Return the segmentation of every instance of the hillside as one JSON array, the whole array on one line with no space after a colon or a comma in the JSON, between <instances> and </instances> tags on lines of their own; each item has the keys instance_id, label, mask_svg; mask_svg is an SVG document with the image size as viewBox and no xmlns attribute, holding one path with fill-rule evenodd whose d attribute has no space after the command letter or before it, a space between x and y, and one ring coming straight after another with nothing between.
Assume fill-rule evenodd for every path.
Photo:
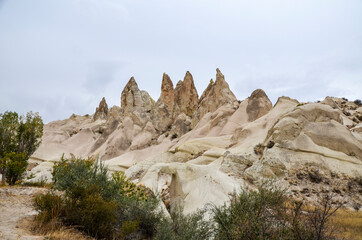
<instances>
[{"instance_id":1,"label":"hillside","mask_svg":"<svg viewBox=\"0 0 362 240\"><path fill-rule=\"evenodd\" d=\"M228 200L229 196L234 190L253 189L257 183L266 178L275 178L278 184L285 187L297 198L305 198L312 201L322 192L335 192L339 201L347 201L348 206L362 205L362 107L345 99L327 97L320 103L301 103L288 97L280 97L273 106L265 92L260 89L255 90L247 99L239 101L230 89L222 73L217 68L216 77L199 97L191 73L187 72L183 81L179 81L175 87L167 74L163 75L160 98L155 102L147 92L139 89L135 79L131 77L121 94L121 105L109 108L104 97L93 115L78 116L74 114L68 119L55 121L45 125L42 144L30 159L30 172L36 176L33 180L44 178L51 179L50 170L54 162L59 161L62 155L81 157L93 156L102 160L111 171L124 171L129 178L135 182L149 187L155 192L161 195L166 208L170 208L175 204L182 204L186 213L192 212L208 203L220 204Z\"/></svg>"}]
</instances>

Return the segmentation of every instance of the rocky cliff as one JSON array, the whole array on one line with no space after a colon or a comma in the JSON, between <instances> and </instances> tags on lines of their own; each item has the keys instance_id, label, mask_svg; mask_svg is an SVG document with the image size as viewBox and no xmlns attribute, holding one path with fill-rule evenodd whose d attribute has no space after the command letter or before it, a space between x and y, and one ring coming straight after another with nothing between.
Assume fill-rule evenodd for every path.
<instances>
[{"instance_id":1,"label":"rocky cliff","mask_svg":"<svg viewBox=\"0 0 362 240\"><path fill-rule=\"evenodd\" d=\"M220 204L228 200L229 194L236 190L253 188L265 178L274 178L278 184L287 188L297 198L306 198L312 201L320 192L333 192L341 199L347 200L350 205L362 203L362 107L345 99L327 97L324 101L316 103L300 103L296 100L281 96L273 106L263 89L256 89L246 100L238 101L230 89L221 71L217 69L215 83L212 79L200 98L195 87L193 77L190 72L186 72L184 80L177 83L175 88L168 74L163 74L159 99L155 102L148 93L139 89L135 79L131 78L121 93L121 106L114 106L109 109L104 97L94 114L82 116L73 115L68 119L52 122L45 125L42 144L30 159L32 170L37 179L44 177L50 178L50 170L54 162L59 161L61 155L83 157L93 156L100 159L113 171L124 171L134 182L148 186L162 197L165 206L169 208L177 204L182 204L186 212L191 212L209 203Z\"/></svg>"}]
</instances>

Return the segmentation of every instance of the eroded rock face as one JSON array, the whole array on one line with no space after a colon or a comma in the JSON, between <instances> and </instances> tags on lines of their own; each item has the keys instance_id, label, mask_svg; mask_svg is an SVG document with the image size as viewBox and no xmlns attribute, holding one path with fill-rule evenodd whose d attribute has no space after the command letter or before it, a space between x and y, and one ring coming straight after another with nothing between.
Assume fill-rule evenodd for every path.
<instances>
[{"instance_id":1,"label":"eroded rock face","mask_svg":"<svg viewBox=\"0 0 362 240\"><path fill-rule=\"evenodd\" d=\"M168 109L168 110L172 111L174 104L174 90L172 81L169 76L165 73L163 75L161 89L161 95L159 100L158 101L163 103Z\"/></svg>"},{"instance_id":2,"label":"eroded rock face","mask_svg":"<svg viewBox=\"0 0 362 240\"><path fill-rule=\"evenodd\" d=\"M126 112L132 111L136 108L141 107L142 103L141 93L135 80L132 76L122 92L121 97L121 108Z\"/></svg>"},{"instance_id":3,"label":"eroded rock face","mask_svg":"<svg viewBox=\"0 0 362 240\"><path fill-rule=\"evenodd\" d=\"M165 73L164 72L161 87L161 93L160 97L157 101L152 111L152 120L153 124L158 131L160 132L164 132L168 129L169 129L173 121L173 115L174 101L175 103L174 96L174 91L173 84L169 76Z\"/></svg>"},{"instance_id":4,"label":"eroded rock face","mask_svg":"<svg viewBox=\"0 0 362 240\"><path fill-rule=\"evenodd\" d=\"M253 121L259 118L269 112L272 107L272 103L271 102L265 93L262 89L256 89L251 95L248 100L248 105L246 109L246 111L248 115L248 121Z\"/></svg>"},{"instance_id":5,"label":"eroded rock face","mask_svg":"<svg viewBox=\"0 0 362 240\"><path fill-rule=\"evenodd\" d=\"M216 74L216 81L211 80L210 83L199 99L198 107L193 116L193 126L195 126L200 119L208 112L213 112L223 105L228 104L232 104L236 106L238 105L237 100L235 96L230 89L228 84L225 80L224 76L219 69L216 69L217 73Z\"/></svg>"},{"instance_id":6,"label":"eroded rock face","mask_svg":"<svg viewBox=\"0 0 362 240\"><path fill-rule=\"evenodd\" d=\"M99 105L100 106L96 108L96 111L93 117L94 120L101 119L105 119L107 118L108 110L108 106L104 97L103 97Z\"/></svg>"},{"instance_id":7,"label":"eroded rock face","mask_svg":"<svg viewBox=\"0 0 362 240\"><path fill-rule=\"evenodd\" d=\"M270 141L277 143L282 147L291 149L295 149L312 152L316 151L316 145L338 152L341 152L348 156L354 156L362 160L362 144L357 139L353 137L351 132L343 125L343 122L339 112L326 105L318 104L307 104L296 108L291 112L287 114L282 118L269 130L267 138Z\"/></svg>"},{"instance_id":8,"label":"eroded rock face","mask_svg":"<svg viewBox=\"0 0 362 240\"><path fill-rule=\"evenodd\" d=\"M190 72L188 71L187 71L183 81L179 81L175 89L175 102L174 115L176 116L180 113L184 113L191 118L198 105L198 95L197 91L195 87L193 78Z\"/></svg>"},{"instance_id":9,"label":"eroded rock face","mask_svg":"<svg viewBox=\"0 0 362 240\"><path fill-rule=\"evenodd\" d=\"M141 91L138 86L134 78L132 77L127 84L122 92L121 97L121 107L123 112L125 116L131 117L135 124L140 126L144 126L147 122L151 120L151 111L154 106L154 101L146 91Z\"/></svg>"},{"instance_id":10,"label":"eroded rock face","mask_svg":"<svg viewBox=\"0 0 362 240\"><path fill-rule=\"evenodd\" d=\"M45 124L42 144L29 161L36 166L30 170L37 176L37 181L45 171L51 180L51 168L53 163L59 160L63 153L67 156L87 157L92 156L99 157L111 171L123 171L136 183L143 184L161 195L166 207L170 210L175 203L183 205L186 213L192 212L206 204L222 204L229 199L229 194L238 189L252 189L265 178L273 177L280 183L298 196L305 196L305 188L311 189L308 193L311 197L313 192L332 191L336 188L350 202L362 203L361 191L356 179L362 175L362 123L352 120L361 114L362 108L344 99L329 98L323 103L300 103L296 100L281 96L273 107L263 90L257 89L250 96L239 104L231 91L221 72L217 69L216 80L211 82L199 99L191 74L187 72L183 81L179 81L175 89L169 76L163 75L160 97L156 104L148 93L139 89L134 78L130 79L121 95L121 107L115 106L105 111L105 99L96 110L102 118L107 111L106 121L94 121L92 115L81 116L73 115L68 119ZM318 178L322 179L319 183L313 182ZM341 182L334 182L338 178Z\"/></svg>"}]
</instances>

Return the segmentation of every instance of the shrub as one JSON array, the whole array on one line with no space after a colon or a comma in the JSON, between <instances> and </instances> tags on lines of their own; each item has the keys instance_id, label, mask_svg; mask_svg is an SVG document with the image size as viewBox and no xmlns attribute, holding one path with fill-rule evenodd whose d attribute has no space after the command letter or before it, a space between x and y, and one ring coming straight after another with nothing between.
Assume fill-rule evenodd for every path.
<instances>
[{"instance_id":1,"label":"shrub","mask_svg":"<svg viewBox=\"0 0 362 240\"><path fill-rule=\"evenodd\" d=\"M101 239L106 238L112 238L116 236L116 232L114 231L114 227L117 222L116 214L118 210L118 206L114 201L108 200L108 201L103 199L96 189L92 188L89 188L89 193L86 194L81 198L77 200L70 198L66 199L65 203L67 207L64 209L66 218L65 222L69 225L81 226L81 229L90 235ZM91 193L94 189L96 193Z\"/></svg>"},{"instance_id":2,"label":"shrub","mask_svg":"<svg viewBox=\"0 0 362 240\"><path fill-rule=\"evenodd\" d=\"M360 99L356 99L355 101L354 99L354 103L358 106L361 106L362 104L362 103Z\"/></svg>"},{"instance_id":3,"label":"shrub","mask_svg":"<svg viewBox=\"0 0 362 240\"><path fill-rule=\"evenodd\" d=\"M60 203L61 214L57 216L62 223L69 226L75 226L81 230L94 237L104 239L139 239L152 236L155 233L160 213L156 211L158 204L158 200L147 187L137 186L126 178L123 173L116 173L109 177L108 170L103 164L92 159L83 160L81 159L65 159L62 157L61 161L54 165L52 174L54 183L53 188L62 192L60 199ZM41 204L35 203L39 212L39 219L45 223L52 218L42 218L41 215L51 215L53 202L49 200L50 204ZM50 198L48 195L40 195L39 200ZM58 198L53 196L54 200Z\"/></svg>"},{"instance_id":4,"label":"shrub","mask_svg":"<svg viewBox=\"0 0 362 240\"><path fill-rule=\"evenodd\" d=\"M171 136L171 138L172 140L178 138L178 134L177 133L173 133Z\"/></svg>"},{"instance_id":5,"label":"shrub","mask_svg":"<svg viewBox=\"0 0 362 240\"><path fill-rule=\"evenodd\" d=\"M254 153L257 155L263 155L263 153L265 146L264 146L260 143L255 146L254 147Z\"/></svg>"},{"instance_id":6,"label":"shrub","mask_svg":"<svg viewBox=\"0 0 362 240\"><path fill-rule=\"evenodd\" d=\"M286 210L285 202L286 198L283 191L265 183L256 191L243 191L239 194L235 194L233 195L229 206L225 205L213 208L215 222L217 223L216 234L216 239L281 239L287 230L285 221L284 221Z\"/></svg>"},{"instance_id":7,"label":"shrub","mask_svg":"<svg viewBox=\"0 0 362 240\"><path fill-rule=\"evenodd\" d=\"M22 175L26 170L27 166L28 166L27 157L25 153L17 153L14 152L6 154L3 160L5 160L7 166L6 175L6 179L9 184L10 185L14 185L17 181L21 179Z\"/></svg>"},{"instance_id":8,"label":"shrub","mask_svg":"<svg viewBox=\"0 0 362 240\"><path fill-rule=\"evenodd\" d=\"M184 215L182 212L182 208L176 207L170 214L171 218L163 218L158 226L156 235L154 240L201 240L210 239L213 235L213 223L204 219L205 214L205 210L201 210L195 213L188 215Z\"/></svg>"},{"instance_id":9,"label":"shrub","mask_svg":"<svg viewBox=\"0 0 362 240\"><path fill-rule=\"evenodd\" d=\"M265 182L259 187L257 191L243 191L239 194L233 194L230 205L225 205L213 208L214 215L214 219L216 223L215 238L221 240L225 239L230 240L257 239L270 240L274 239L303 240L321 240L334 239L333 231L328 224L331 217L342 205L340 204L334 208L332 204L332 195L323 196L318 204L310 208L306 207L304 202L292 202L288 201L284 191L277 188L269 182Z\"/></svg>"},{"instance_id":10,"label":"shrub","mask_svg":"<svg viewBox=\"0 0 362 240\"><path fill-rule=\"evenodd\" d=\"M45 223L45 224L51 221L52 220L59 218L62 214L62 200L60 196L54 194L54 192L50 192L50 193L41 194L35 197L33 205L34 207L39 213L37 216L37 220L41 223Z\"/></svg>"}]
</instances>

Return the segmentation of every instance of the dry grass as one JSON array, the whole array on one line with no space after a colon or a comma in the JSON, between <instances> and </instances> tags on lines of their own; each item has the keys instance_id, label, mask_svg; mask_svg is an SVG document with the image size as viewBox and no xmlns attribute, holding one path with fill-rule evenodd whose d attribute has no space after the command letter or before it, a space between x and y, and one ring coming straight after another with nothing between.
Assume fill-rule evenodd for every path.
<instances>
[{"instance_id":1,"label":"dry grass","mask_svg":"<svg viewBox=\"0 0 362 240\"><path fill-rule=\"evenodd\" d=\"M33 221L31 227L32 233L36 235L40 235L44 236L44 239L49 240L93 240L95 239L88 236L87 236L76 229L71 227L66 227L62 225L55 219L46 224L41 224L37 221Z\"/></svg>"},{"instance_id":2,"label":"dry grass","mask_svg":"<svg viewBox=\"0 0 362 240\"><path fill-rule=\"evenodd\" d=\"M61 228L59 229L46 234L45 239L54 240L91 240L94 239L87 236L84 235L78 231L74 229L68 228Z\"/></svg>"},{"instance_id":3,"label":"dry grass","mask_svg":"<svg viewBox=\"0 0 362 240\"><path fill-rule=\"evenodd\" d=\"M339 235L345 239L352 240L362 240L362 211L357 211L346 209L339 209L341 210L337 211L333 219L333 223L332 223L337 229L340 233Z\"/></svg>"}]
</instances>

